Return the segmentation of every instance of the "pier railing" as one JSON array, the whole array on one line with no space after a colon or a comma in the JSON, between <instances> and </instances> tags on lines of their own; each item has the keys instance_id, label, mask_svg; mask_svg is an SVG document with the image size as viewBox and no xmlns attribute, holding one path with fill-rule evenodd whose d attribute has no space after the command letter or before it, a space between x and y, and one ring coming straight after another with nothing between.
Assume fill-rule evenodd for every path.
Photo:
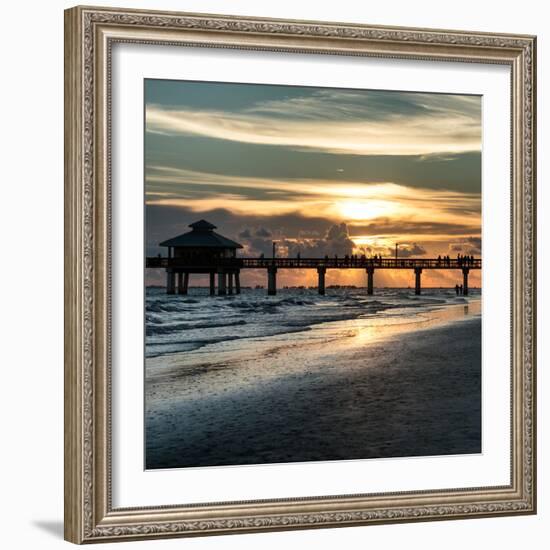
<instances>
[{"instance_id":1,"label":"pier railing","mask_svg":"<svg viewBox=\"0 0 550 550\"><path fill-rule=\"evenodd\" d=\"M366 269L370 268L381 269L459 269L467 268L472 269L481 269L483 260L475 258L473 259L415 258L367 258L350 256L351 257L299 258L246 258L198 259L155 257L147 257L146 262L146 268L186 268L223 269L268 269L273 267L283 269L315 269L319 268L336 269Z\"/></svg>"}]
</instances>

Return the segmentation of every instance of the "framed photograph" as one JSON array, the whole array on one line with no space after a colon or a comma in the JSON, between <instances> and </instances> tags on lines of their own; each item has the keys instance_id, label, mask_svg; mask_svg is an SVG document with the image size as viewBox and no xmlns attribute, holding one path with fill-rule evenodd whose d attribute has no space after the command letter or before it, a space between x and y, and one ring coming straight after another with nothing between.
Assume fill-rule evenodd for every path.
<instances>
[{"instance_id":1,"label":"framed photograph","mask_svg":"<svg viewBox=\"0 0 550 550\"><path fill-rule=\"evenodd\" d=\"M65 12L65 539L80 543L526 514L536 512L535 415L535 36L526 36L100 8L76 7Z\"/></svg>"}]
</instances>

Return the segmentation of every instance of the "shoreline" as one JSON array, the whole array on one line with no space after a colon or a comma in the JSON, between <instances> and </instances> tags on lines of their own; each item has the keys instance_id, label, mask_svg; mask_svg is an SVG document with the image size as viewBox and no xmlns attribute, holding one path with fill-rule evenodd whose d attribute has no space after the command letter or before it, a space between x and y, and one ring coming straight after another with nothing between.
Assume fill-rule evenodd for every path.
<instances>
[{"instance_id":1,"label":"shoreline","mask_svg":"<svg viewBox=\"0 0 550 550\"><path fill-rule=\"evenodd\" d=\"M411 332L426 330L448 323L459 322L467 318L481 314L481 297L470 299L461 298L459 303L441 305L437 303L430 308L418 309L412 304L407 307L397 306L384 307L380 312L372 309L372 314L361 317L352 316L331 320L310 321L308 325L298 326L287 325L286 329L271 335L243 338L237 336L206 344L194 350L162 354L146 357L146 378L150 375L156 366L171 366L178 370L188 367L209 366L219 364L235 363L250 360L256 355L264 353L268 347L284 347L297 341L303 346L318 344L320 340L330 341L346 340L346 346L350 344L348 338L353 337L357 340L351 345L369 345L379 340L398 334L407 334ZM232 326L227 323L224 327Z\"/></svg>"},{"instance_id":2,"label":"shoreline","mask_svg":"<svg viewBox=\"0 0 550 550\"><path fill-rule=\"evenodd\" d=\"M475 453L481 451L481 319L475 311L475 299L466 304L445 306L398 318L398 324L387 323L388 317L378 319L385 325L372 332L374 318L366 318L371 325L360 324L366 320L344 321L317 325L292 337L258 339L251 353L229 348L214 354L211 361L193 365L189 363L189 353L162 357L163 369L148 368L146 390L147 469L253 464ZM195 353L195 358L213 354Z\"/></svg>"}]
</instances>

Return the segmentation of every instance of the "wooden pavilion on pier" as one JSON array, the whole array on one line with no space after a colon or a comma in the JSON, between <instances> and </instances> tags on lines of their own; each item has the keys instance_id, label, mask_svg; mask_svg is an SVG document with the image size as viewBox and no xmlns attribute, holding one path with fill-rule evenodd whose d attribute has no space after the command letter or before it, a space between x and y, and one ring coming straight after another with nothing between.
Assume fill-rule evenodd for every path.
<instances>
[{"instance_id":1,"label":"wooden pavilion on pier","mask_svg":"<svg viewBox=\"0 0 550 550\"><path fill-rule=\"evenodd\" d=\"M167 293L172 294L188 294L189 274L210 274L210 295L215 294L215 277L218 276L218 293L221 295L233 293L233 280L235 284L235 293L240 294L240 268L230 261L236 259L236 252L242 245L215 232L216 226L203 219L188 225L193 230L162 242L158 246L167 247L169 264L166 268L167 280Z\"/></svg>"}]
</instances>

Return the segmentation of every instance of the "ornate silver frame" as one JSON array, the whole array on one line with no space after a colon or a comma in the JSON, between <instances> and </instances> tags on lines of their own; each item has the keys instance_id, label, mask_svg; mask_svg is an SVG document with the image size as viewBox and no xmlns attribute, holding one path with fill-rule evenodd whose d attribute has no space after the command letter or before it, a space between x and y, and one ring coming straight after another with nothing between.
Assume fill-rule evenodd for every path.
<instances>
[{"instance_id":1,"label":"ornate silver frame","mask_svg":"<svg viewBox=\"0 0 550 550\"><path fill-rule=\"evenodd\" d=\"M76 543L343 526L536 513L535 369L536 330L535 263L535 71L536 37L527 36L358 25L83 7L75 7L65 12L65 481L65 539ZM110 203L110 56L113 43L128 42L349 55L506 64L512 71L512 318L512 453L510 486L497 487L241 502L128 509L113 509L111 498L110 433Z\"/></svg>"}]
</instances>

